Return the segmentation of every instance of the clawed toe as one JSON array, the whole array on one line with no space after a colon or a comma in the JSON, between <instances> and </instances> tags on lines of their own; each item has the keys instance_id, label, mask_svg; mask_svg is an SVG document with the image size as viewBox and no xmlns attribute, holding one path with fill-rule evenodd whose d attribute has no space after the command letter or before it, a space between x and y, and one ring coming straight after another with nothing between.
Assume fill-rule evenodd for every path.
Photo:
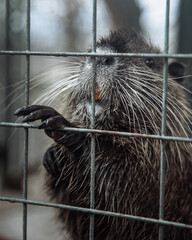
<instances>
[{"instance_id":1,"label":"clawed toe","mask_svg":"<svg viewBox=\"0 0 192 240\"><path fill-rule=\"evenodd\" d=\"M29 106L25 106L16 110L14 113L14 115L19 116L25 116L33 112L38 110L46 108L44 107L46 106L38 105L27 105ZM49 108L48 106L47 108Z\"/></svg>"},{"instance_id":2,"label":"clawed toe","mask_svg":"<svg viewBox=\"0 0 192 240\"><path fill-rule=\"evenodd\" d=\"M39 125L39 129L44 129L46 134L55 141L57 142L61 140L63 136L63 132L59 132L58 130L62 127L71 127L72 125L60 114L57 111L50 107L39 105L30 105L32 106L27 106L17 109L14 114L18 116L23 116L23 120L22 121L23 123L37 121L35 120L40 120L43 122Z\"/></svg>"},{"instance_id":3,"label":"clawed toe","mask_svg":"<svg viewBox=\"0 0 192 240\"><path fill-rule=\"evenodd\" d=\"M51 117L44 121L40 124L39 129L44 129L48 128L57 129L61 128L63 126L67 126L67 127L71 126L71 125L63 116L59 114L59 115Z\"/></svg>"},{"instance_id":4,"label":"clawed toe","mask_svg":"<svg viewBox=\"0 0 192 240\"><path fill-rule=\"evenodd\" d=\"M14 114L17 116L22 116L24 117L22 121L23 122L32 122L37 120L41 120L44 121L49 118L51 117L60 115L61 116L59 113L52 108L50 107L39 105L30 105L32 106L27 106L17 109Z\"/></svg>"}]
</instances>

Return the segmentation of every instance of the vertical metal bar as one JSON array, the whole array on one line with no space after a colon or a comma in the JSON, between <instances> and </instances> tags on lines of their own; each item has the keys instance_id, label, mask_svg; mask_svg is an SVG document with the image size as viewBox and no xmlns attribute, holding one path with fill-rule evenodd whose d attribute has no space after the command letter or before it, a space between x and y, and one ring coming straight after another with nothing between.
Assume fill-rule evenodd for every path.
<instances>
[{"instance_id":1,"label":"vertical metal bar","mask_svg":"<svg viewBox=\"0 0 192 240\"><path fill-rule=\"evenodd\" d=\"M163 140L161 140L161 151L160 170L160 190L159 209L159 217L162 221L164 217L164 203L165 183L165 141ZM162 126L161 135L164 136L165 136L166 132L166 109L167 89L167 82L168 64L168 60L166 57L164 60L164 69L163 76L164 74L163 85L163 94L162 113ZM166 11L165 24L165 28L164 51L167 55L168 52L169 46L169 16L170 4L170 0L166 0ZM163 240L164 234L164 228L161 224L159 227L159 240Z\"/></svg>"},{"instance_id":2,"label":"vertical metal bar","mask_svg":"<svg viewBox=\"0 0 192 240\"><path fill-rule=\"evenodd\" d=\"M25 137L24 148L25 156L24 160L23 177L23 198L26 199L27 199L28 193L27 188L28 184L27 180L28 176L28 135L28 129L25 129ZM26 50L30 51L30 0L26 0ZM25 94L25 105L29 105L29 88L30 68L30 56L27 55L26 58L26 67ZM27 240L27 204L23 204L23 240Z\"/></svg>"},{"instance_id":3,"label":"vertical metal bar","mask_svg":"<svg viewBox=\"0 0 192 240\"><path fill-rule=\"evenodd\" d=\"M5 60L5 67L4 65L5 71L5 80L3 84L5 87L5 105L3 106L7 106L9 105L11 100L10 99L10 98L6 96L9 96L9 91L10 91L6 86L6 85L9 86L11 85L12 80L10 76L10 57L11 56L8 55L4 56ZM8 154L7 153L8 149L7 142L3 145L6 156L6 158L2 159L2 161L0 165L1 170L0 171L0 190L3 189L4 185L6 184L7 176L7 166L9 162ZM10 50L10 20L9 22L10 16L10 0L7 0L5 4L6 13L5 20L5 48L6 50ZM5 116L6 121L10 120L10 113L9 109L6 109ZM7 131L4 133L8 135L10 134L10 130L8 129L4 130Z\"/></svg>"},{"instance_id":4,"label":"vertical metal bar","mask_svg":"<svg viewBox=\"0 0 192 240\"><path fill-rule=\"evenodd\" d=\"M90 187L90 208L94 210L95 202L95 156L95 134L92 134L91 139L91 168ZM91 128L94 128L95 126L95 98L96 78L96 58L94 57L92 57L92 105L91 124ZM95 0L93 0L93 8L92 27L92 52L95 53L96 51L96 28L97 8L97 1ZM92 240L94 239L94 214L90 215L90 222L89 235L89 239Z\"/></svg>"}]
</instances>

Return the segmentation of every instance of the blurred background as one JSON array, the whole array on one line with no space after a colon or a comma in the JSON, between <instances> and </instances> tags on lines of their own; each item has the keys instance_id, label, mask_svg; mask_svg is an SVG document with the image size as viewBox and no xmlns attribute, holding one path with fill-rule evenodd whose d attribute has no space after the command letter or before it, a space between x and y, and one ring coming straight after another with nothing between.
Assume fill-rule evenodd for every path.
<instances>
[{"instance_id":1,"label":"blurred background","mask_svg":"<svg viewBox=\"0 0 192 240\"><path fill-rule=\"evenodd\" d=\"M33 0L31 3L31 50L36 51L54 51L52 52L65 51L82 52L89 48L91 42L92 16L92 1L88 0ZM98 38L112 30L123 26L129 30L134 29L142 35L148 40L160 47L163 52L164 42L165 0L98 0L97 33ZM0 195L14 197L22 197L22 169L24 158L24 133L23 129L17 129L0 127ZM24 89L26 69L26 56L10 56L0 55L0 122L16 122L17 118L13 116L14 111L18 108L24 105ZM0 50L26 50L26 0L0 0ZM191 13L192 7L192 0L171 0L170 17L170 53L192 53L192 34L191 27L192 17ZM28 184L29 198L35 200L41 200L46 201L43 185L42 162L43 154L49 143L49 141L42 131L34 130L30 130L29 149L29 169ZM30 206L28 210L28 239L62 239L59 234L58 227L54 220L54 211L51 209ZM41 94L44 89L57 81L54 65L55 66L62 63L63 59L56 57L43 57L31 56L31 69L30 73L31 79L36 79L38 86L31 91L30 96L30 104ZM22 205L4 202L0 202L0 240L17 240L22 239ZM46 70L52 68L53 74L45 81L41 82L41 76ZM188 69L186 75L191 74L191 59L182 59ZM189 88L191 84L190 77L183 84Z\"/></svg>"}]
</instances>

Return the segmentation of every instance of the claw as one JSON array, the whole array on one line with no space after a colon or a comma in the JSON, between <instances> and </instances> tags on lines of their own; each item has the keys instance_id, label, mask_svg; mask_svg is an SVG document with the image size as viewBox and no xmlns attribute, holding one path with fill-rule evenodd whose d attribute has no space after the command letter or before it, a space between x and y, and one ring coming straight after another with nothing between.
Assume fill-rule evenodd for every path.
<instances>
[{"instance_id":1,"label":"claw","mask_svg":"<svg viewBox=\"0 0 192 240\"><path fill-rule=\"evenodd\" d=\"M43 121L48 118L59 115L59 113L52 108L51 107L47 107L39 105L31 105L33 106L28 106L21 108L17 109L14 114L18 116L24 116L23 122L29 122L37 120L41 120Z\"/></svg>"},{"instance_id":2,"label":"claw","mask_svg":"<svg viewBox=\"0 0 192 240\"><path fill-rule=\"evenodd\" d=\"M25 114L23 114L25 109L27 108L25 107L17 109L14 113L14 115L19 116L23 116Z\"/></svg>"},{"instance_id":3,"label":"claw","mask_svg":"<svg viewBox=\"0 0 192 240\"><path fill-rule=\"evenodd\" d=\"M16 110L14 113L14 115L19 116L25 116L35 111L42 109L44 109L45 107L41 105L27 105L29 106L25 106ZM51 108L49 107L48 107L47 108Z\"/></svg>"},{"instance_id":4,"label":"claw","mask_svg":"<svg viewBox=\"0 0 192 240\"><path fill-rule=\"evenodd\" d=\"M27 116L23 118L22 122L24 123L29 122L32 114L31 114L27 115Z\"/></svg>"},{"instance_id":5,"label":"claw","mask_svg":"<svg viewBox=\"0 0 192 240\"><path fill-rule=\"evenodd\" d=\"M23 123L36 121L37 120L41 120L42 122L39 127L39 129L44 129L46 134L56 142L60 141L63 137L64 133L58 130L63 126L66 127L71 127L72 125L60 114L57 111L50 107L39 105L33 105L31 106L26 106L15 111L15 115L24 117L22 121Z\"/></svg>"},{"instance_id":6,"label":"claw","mask_svg":"<svg viewBox=\"0 0 192 240\"><path fill-rule=\"evenodd\" d=\"M47 121L43 121L38 127L40 129L46 129L48 126Z\"/></svg>"},{"instance_id":7,"label":"claw","mask_svg":"<svg viewBox=\"0 0 192 240\"><path fill-rule=\"evenodd\" d=\"M59 114L53 109L38 109L40 110L36 110L28 114L23 120L23 122L28 122L38 120L44 120L50 117L52 117Z\"/></svg>"}]
</instances>

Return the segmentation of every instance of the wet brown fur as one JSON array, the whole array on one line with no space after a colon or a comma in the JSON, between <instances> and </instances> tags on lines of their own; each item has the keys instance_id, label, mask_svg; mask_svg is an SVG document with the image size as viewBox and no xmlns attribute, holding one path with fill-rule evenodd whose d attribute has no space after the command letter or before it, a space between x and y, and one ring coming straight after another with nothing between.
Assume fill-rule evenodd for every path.
<instances>
[{"instance_id":1,"label":"wet brown fur","mask_svg":"<svg viewBox=\"0 0 192 240\"><path fill-rule=\"evenodd\" d=\"M122 137L110 135L102 135L96 134L95 188L95 208L103 210L159 219L159 194L161 145L160 140ZM101 90L101 97L98 102L103 109L101 114L96 115L96 128L110 130L134 132L150 134L161 134L161 117L162 85L163 59L154 59L155 63L153 69L147 66L144 58L117 58L116 63L103 67L97 58L97 83ZM90 134L84 134L84 142L79 142L82 150L78 155L69 151L68 147L81 133L66 133L63 139L63 143L56 143L55 147L59 152L57 160L63 162L59 177L53 177L47 173L47 186L54 202L89 208L90 200ZM164 219L188 224L192 224L192 215L191 211L192 201L192 149L189 143L166 141L165 199L165 214ZM95 240L150 240L158 239L158 225L120 218L95 215ZM70 116L71 122L77 127L90 127L90 117L86 103L90 101L91 93L91 68L87 69L87 60L83 60L79 70L78 84L66 92L68 108L62 109L64 115ZM188 123L191 116L182 87L170 79L168 84L167 135L187 137L185 132L190 132ZM109 49L113 52L159 52L159 50L146 42L135 33L128 34L122 31L112 32L108 37L100 39L97 45L98 49ZM88 240L89 226L89 215L84 213L60 209L58 215L73 240ZM192 239L192 231L183 229L165 226L164 231L164 239L169 240ZM125 94L117 82L125 78L127 83L121 82L131 96L124 104L120 94ZM137 94L130 89L135 89L146 98L139 99ZM139 87L139 78L143 78L142 82L146 86ZM159 90L159 102L152 96L156 94ZM56 188L55 186L58 178L62 178ZM147 97L151 101L144 101ZM131 88L126 88L129 83ZM157 77L158 81L152 81ZM136 86L133 81L138 82ZM136 99L131 103L132 98Z\"/></svg>"}]
</instances>

